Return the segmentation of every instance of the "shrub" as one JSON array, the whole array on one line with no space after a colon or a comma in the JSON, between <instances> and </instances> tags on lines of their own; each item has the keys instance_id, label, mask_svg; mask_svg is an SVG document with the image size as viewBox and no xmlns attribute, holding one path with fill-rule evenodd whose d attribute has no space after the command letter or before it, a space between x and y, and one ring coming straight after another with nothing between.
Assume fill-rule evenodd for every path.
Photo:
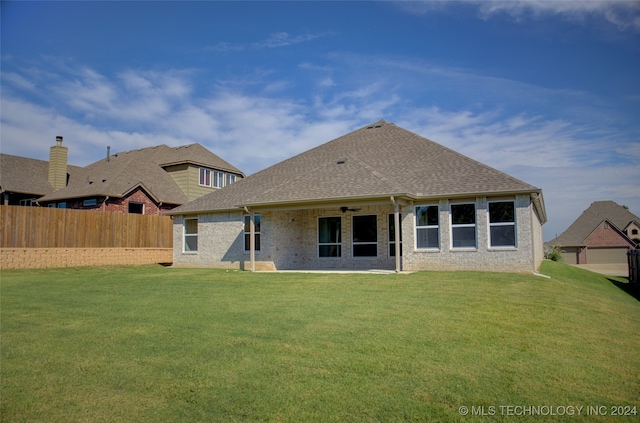
<instances>
[{"instance_id":1,"label":"shrub","mask_svg":"<svg viewBox=\"0 0 640 423\"><path fill-rule=\"evenodd\" d=\"M562 256L560 247L556 246L552 247L546 251L546 258L553 261L559 262L563 261L563 256Z\"/></svg>"}]
</instances>

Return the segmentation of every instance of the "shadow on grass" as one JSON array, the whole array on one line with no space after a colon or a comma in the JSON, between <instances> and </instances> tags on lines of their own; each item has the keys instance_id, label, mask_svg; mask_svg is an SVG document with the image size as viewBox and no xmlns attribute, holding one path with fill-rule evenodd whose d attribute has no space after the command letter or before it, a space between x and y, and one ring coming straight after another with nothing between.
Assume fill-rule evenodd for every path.
<instances>
[{"instance_id":1,"label":"shadow on grass","mask_svg":"<svg viewBox=\"0 0 640 423\"><path fill-rule=\"evenodd\" d=\"M640 301L640 285L634 284L628 282L629 278L627 277L620 277L616 279L607 278L610 282L620 289L636 299L638 301ZM626 280L626 282L621 281L620 279Z\"/></svg>"}]
</instances>

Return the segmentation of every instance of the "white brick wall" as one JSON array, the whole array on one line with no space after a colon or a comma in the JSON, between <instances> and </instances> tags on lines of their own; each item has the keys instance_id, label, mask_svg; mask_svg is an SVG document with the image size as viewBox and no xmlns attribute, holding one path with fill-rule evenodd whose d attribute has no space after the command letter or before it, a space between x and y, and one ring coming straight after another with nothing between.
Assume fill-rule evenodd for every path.
<instances>
[{"instance_id":1,"label":"white brick wall","mask_svg":"<svg viewBox=\"0 0 640 423\"><path fill-rule=\"evenodd\" d=\"M184 217L179 215L174 218L174 265L178 266L201 267L211 267L235 269L239 269L243 260L243 233L242 212L224 212L215 214L204 214L198 216L198 249L197 253L183 251L184 247L184 235L183 231Z\"/></svg>"},{"instance_id":2,"label":"white brick wall","mask_svg":"<svg viewBox=\"0 0 640 423\"><path fill-rule=\"evenodd\" d=\"M532 249L532 223L533 211L529 196L524 195L516 197L516 230L517 248L490 248L488 238L488 202L486 197L480 197L463 201L476 203L477 249L456 250L451 248L451 234L449 210L450 202L446 200L439 200L440 218L440 236L441 242L439 251L421 251L415 249L415 222L412 206L403 207L403 270L474 270L520 272L531 272L535 268Z\"/></svg>"},{"instance_id":3,"label":"white brick wall","mask_svg":"<svg viewBox=\"0 0 640 423\"><path fill-rule=\"evenodd\" d=\"M389 256L388 227L388 215L393 213L393 205L362 206L358 211L342 212L337 208L261 212L261 251L257 251L255 256L257 269L311 269L328 268L395 269L395 258ZM515 197L517 248L490 248L488 242L488 199L484 197L467 199L476 204L477 238L478 249L452 250L449 208L450 200L439 200L440 234L440 249L436 251L415 250L415 221L413 210L418 203L407 205L402 208L403 253L402 262L403 270L475 270L521 272L530 272L536 270L542 259L542 231L528 194ZM183 253L183 217L175 216L174 221L174 264L178 266L197 266L227 268L248 268L249 253L244 251L243 212L227 212L223 213L199 215L198 253ZM378 243L377 250L378 256L374 258L352 257L352 219L353 215L377 215ZM322 216L340 216L342 220L342 258L318 258L318 218Z\"/></svg>"}]
</instances>

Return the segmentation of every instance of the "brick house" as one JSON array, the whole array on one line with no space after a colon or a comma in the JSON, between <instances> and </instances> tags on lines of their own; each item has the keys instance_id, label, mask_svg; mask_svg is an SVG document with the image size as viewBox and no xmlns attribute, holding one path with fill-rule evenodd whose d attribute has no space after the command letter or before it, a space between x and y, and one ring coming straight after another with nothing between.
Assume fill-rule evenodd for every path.
<instances>
[{"instance_id":1,"label":"brick house","mask_svg":"<svg viewBox=\"0 0 640 423\"><path fill-rule=\"evenodd\" d=\"M157 215L228 185L245 176L241 171L200 145L194 144L177 147L162 145L113 154L85 167L68 166L67 161L68 148L62 145L63 137L57 137L55 146L51 147L49 163L15 156L2 155L1 189L8 193L10 187L5 188L5 181L9 181L13 187L20 179L22 191L30 200L28 205ZM4 204L15 204L17 192L14 188L5 198ZM37 171L26 172L21 168L28 162Z\"/></svg>"},{"instance_id":2,"label":"brick house","mask_svg":"<svg viewBox=\"0 0 640 423\"><path fill-rule=\"evenodd\" d=\"M468 270L519 272L536 272L543 258L542 226L547 220L541 189L528 184L388 122L381 120L284 161L248 177L225 189L209 194L169 212L174 222L174 265L260 270L309 269Z\"/></svg>"},{"instance_id":3,"label":"brick house","mask_svg":"<svg viewBox=\"0 0 640 423\"><path fill-rule=\"evenodd\" d=\"M595 201L560 235L547 243L548 246L560 248L564 262L571 264L627 264L627 252L640 244L640 219L624 207L619 205L612 201Z\"/></svg>"},{"instance_id":4,"label":"brick house","mask_svg":"<svg viewBox=\"0 0 640 423\"><path fill-rule=\"evenodd\" d=\"M23 157L4 154L0 154L0 204L5 205L15 205L30 206L35 205L39 198L43 196L54 192L54 188L49 177L49 162L40 160ZM82 168L76 166L68 165L63 174L64 180L59 188L66 186L66 180L74 175L78 175Z\"/></svg>"}]
</instances>

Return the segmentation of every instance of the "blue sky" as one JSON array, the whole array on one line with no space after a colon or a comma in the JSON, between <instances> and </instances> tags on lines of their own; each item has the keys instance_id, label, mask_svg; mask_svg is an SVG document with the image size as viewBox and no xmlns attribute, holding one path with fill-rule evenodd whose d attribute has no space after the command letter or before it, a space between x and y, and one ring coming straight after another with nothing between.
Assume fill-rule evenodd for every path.
<instances>
[{"instance_id":1,"label":"blue sky","mask_svg":"<svg viewBox=\"0 0 640 423\"><path fill-rule=\"evenodd\" d=\"M544 226L545 241L564 231L592 201L613 200L640 214L640 2L590 1L459 1L418 2L55 2L1 1L1 152L46 160L57 135L64 135L70 163L83 166L104 157L107 145L115 152L162 144L174 146L198 142L249 174L382 118L542 188L550 221Z\"/></svg>"}]
</instances>

